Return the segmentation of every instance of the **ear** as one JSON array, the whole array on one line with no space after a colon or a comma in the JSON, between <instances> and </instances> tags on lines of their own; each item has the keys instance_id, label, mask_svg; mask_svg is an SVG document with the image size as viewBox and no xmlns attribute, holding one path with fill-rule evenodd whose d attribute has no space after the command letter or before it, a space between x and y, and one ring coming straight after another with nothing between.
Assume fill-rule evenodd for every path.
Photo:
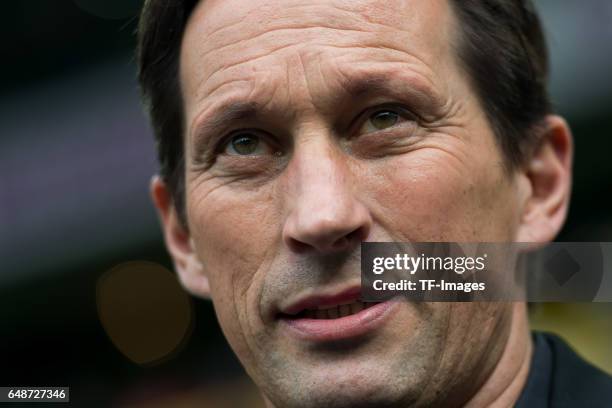
<instances>
[{"instance_id":1,"label":"ear","mask_svg":"<svg viewBox=\"0 0 612 408\"><path fill-rule=\"evenodd\" d=\"M187 228L182 223L173 202L172 195L165 182L157 175L152 178L150 186L150 192L161 222L166 246L173 260L175 269L184 287L193 294L202 297L208 298L210 293L208 279L204 273L204 269L194 250L194 246Z\"/></svg>"},{"instance_id":2,"label":"ear","mask_svg":"<svg viewBox=\"0 0 612 408\"><path fill-rule=\"evenodd\" d=\"M539 131L539 141L528 160L523 170L524 188L521 223L519 227L517 241L522 242L537 242L541 243L552 241L561 229L566 219L571 191L573 147L571 131L568 125L564 119L555 115L548 115Z\"/></svg>"}]
</instances>

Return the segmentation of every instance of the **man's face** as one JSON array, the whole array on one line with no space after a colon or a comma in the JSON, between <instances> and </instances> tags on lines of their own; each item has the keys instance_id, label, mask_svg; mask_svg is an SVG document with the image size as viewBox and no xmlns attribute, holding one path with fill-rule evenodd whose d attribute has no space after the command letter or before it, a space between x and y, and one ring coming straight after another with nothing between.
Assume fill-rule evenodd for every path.
<instances>
[{"instance_id":1,"label":"man's face","mask_svg":"<svg viewBox=\"0 0 612 408\"><path fill-rule=\"evenodd\" d=\"M517 178L504 172L503 160L492 131L456 55L459 29L450 5L444 1L296 1L202 0L190 19L182 42L180 76L185 110L186 208L191 242L209 280L212 299L224 333L246 369L267 397L277 406L365 406L399 402L431 403L482 381L494 365L508 333L509 305L465 303L411 303L400 301L365 306L357 301L360 274L359 241L515 241L521 213ZM328 312L304 311L318 307L331 308Z\"/></svg>"}]
</instances>

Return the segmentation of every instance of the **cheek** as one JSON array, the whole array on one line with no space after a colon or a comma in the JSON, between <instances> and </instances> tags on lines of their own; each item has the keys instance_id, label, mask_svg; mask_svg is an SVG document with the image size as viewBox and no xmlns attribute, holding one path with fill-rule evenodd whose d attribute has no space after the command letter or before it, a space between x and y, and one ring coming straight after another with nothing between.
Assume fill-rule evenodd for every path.
<instances>
[{"instance_id":1,"label":"cheek","mask_svg":"<svg viewBox=\"0 0 612 408\"><path fill-rule=\"evenodd\" d=\"M498 166L487 162L460 160L436 149L425 149L400 157L394 158L391 163L381 164L380 168L376 169L371 196L376 203L373 207L378 208L377 216L385 230L392 235L393 240L424 241L482 241L512 241L516 222L514 207L514 190L508 178Z\"/></svg>"},{"instance_id":2,"label":"cheek","mask_svg":"<svg viewBox=\"0 0 612 408\"><path fill-rule=\"evenodd\" d=\"M227 268L230 264L239 270L250 269L262 262L272 243L278 234L278 223L275 219L275 204L271 195L267 193L265 188L255 192L236 192L230 189L221 187L210 193L204 194L194 191L190 201L189 214L191 234L198 247L198 252L206 268L212 273L214 279L218 275L227 275Z\"/></svg>"},{"instance_id":3,"label":"cheek","mask_svg":"<svg viewBox=\"0 0 612 408\"><path fill-rule=\"evenodd\" d=\"M191 191L189 211L190 229L196 249L208 277L215 308L221 322L236 322L236 318L242 322L256 318L255 311L266 267L273 257L279 234L276 205L265 188L255 192L236 192L228 188L221 187L208 192L204 189Z\"/></svg>"}]
</instances>

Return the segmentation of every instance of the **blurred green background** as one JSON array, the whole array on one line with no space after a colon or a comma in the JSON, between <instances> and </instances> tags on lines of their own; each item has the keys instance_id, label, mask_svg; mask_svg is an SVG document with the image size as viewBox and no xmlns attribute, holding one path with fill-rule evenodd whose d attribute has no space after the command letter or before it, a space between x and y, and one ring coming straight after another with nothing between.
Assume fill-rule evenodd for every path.
<instances>
[{"instance_id":1,"label":"blurred green background","mask_svg":"<svg viewBox=\"0 0 612 408\"><path fill-rule=\"evenodd\" d=\"M210 303L201 300L158 297L164 276L143 285L128 279L121 285L123 292L108 295L98 284L116 265L135 260L153 261L171 268L148 194L149 178L156 170L154 144L139 101L134 62L135 29L140 0L26 0L3 3L3 38L0 86L0 356L2 363L0 385L69 385L74 406L253 406L258 396L223 338ZM612 132L612 80L612 3L606 0L580 2L536 1L546 27L552 55L552 94L557 109L568 119L574 131L576 147L575 180L570 216L559 241L612 241ZM540 304L533 310L532 323L535 328L560 333L586 358L612 373L612 307L608 304ZM105 329L115 323L129 326L129 314L112 315L105 324L97 298L143 314L142 326L133 326L133 338L121 340ZM163 322L189 322L176 330L175 340L149 351L150 361L143 365L131 360L128 345L162 337ZM189 307L168 308L173 301Z\"/></svg>"}]
</instances>

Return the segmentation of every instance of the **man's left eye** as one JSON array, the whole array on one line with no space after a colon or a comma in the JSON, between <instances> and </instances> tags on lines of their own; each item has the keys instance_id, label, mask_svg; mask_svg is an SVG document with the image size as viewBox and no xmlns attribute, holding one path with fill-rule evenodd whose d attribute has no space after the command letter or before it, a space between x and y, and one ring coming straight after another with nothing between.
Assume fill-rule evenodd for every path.
<instances>
[{"instance_id":1,"label":"man's left eye","mask_svg":"<svg viewBox=\"0 0 612 408\"><path fill-rule=\"evenodd\" d=\"M381 109L369 115L369 116L363 124L360 132L359 133L363 134L367 133L371 133L388 129L393 127L399 123L405 120L400 113L394 110L390 109Z\"/></svg>"}]
</instances>

